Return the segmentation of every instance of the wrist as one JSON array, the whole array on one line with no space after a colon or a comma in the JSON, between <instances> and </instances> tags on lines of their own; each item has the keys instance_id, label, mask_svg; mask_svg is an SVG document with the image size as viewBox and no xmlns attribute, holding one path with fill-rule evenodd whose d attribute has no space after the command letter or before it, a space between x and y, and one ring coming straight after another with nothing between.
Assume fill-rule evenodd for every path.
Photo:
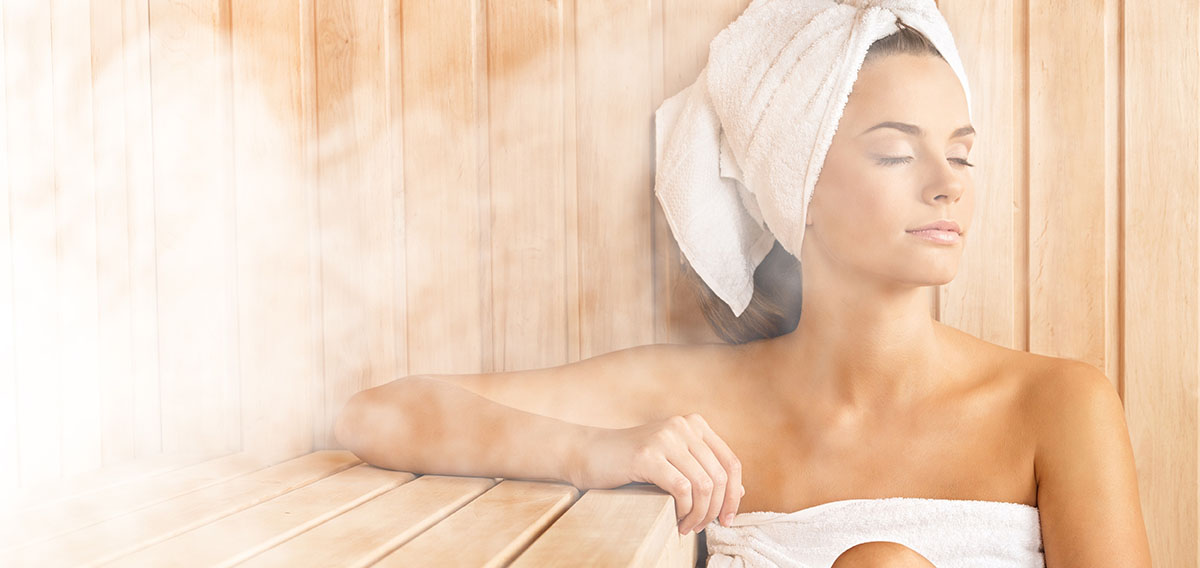
<instances>
[{"instance_id":1,"label":"wrist","mask_svg":"<svg viewBox=\"0 0 1200 568\"><path fill-rule=\"evenodd\" d=\"M592 441L595 435L600 429L584 425L573 424L567 431L565 438L564 459L562 460L563 468L561 475L562 480L582 490L588 489L584 486L588 465L587 460L588 452L592 445Z\"/></svg>"}]
</instances>

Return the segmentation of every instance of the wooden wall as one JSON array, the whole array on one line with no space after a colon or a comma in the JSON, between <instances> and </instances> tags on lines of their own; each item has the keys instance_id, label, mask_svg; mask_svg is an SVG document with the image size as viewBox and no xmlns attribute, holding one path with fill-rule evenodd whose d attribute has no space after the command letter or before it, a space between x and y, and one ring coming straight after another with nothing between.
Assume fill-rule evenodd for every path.
<instances>
[{"instance_id":1,"label":"wooden wall","mask_svg":"<svg viewBox=\"0 0 1200 568\"><path fill-rule=\"evenodd\" d=\"M341 404L355 391L408 374L473 372L551 366L646 342L715 341L679 278L680 257L653 197L653 109L692 82L705 61L708 41L744 9L747 0L506 1L460 0L7 0L0 5L0 452L0 487L9 489L162 454L243 450L291 455L334 445L329 428ZM1200 344L1200 60L1200 6L1189 2L940 0L973 83L978 199L976 230L956 281L935 291L930 308L940 320L1000 345L1089 362L1104 370L1122 394L1136 454L1143 506L1157 566L1197 565Z\"/></svg>"}]
</instances>

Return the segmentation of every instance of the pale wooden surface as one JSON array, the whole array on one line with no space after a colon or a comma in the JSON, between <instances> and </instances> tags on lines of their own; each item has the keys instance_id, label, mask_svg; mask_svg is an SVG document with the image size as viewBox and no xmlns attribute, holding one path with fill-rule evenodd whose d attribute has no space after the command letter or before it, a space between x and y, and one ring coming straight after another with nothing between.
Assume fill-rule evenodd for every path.
<instances>
[{"instance_id":1,"label":"pale wooden surface","mask_svg":"<svg viewBox=\"0 0 1200 568\"><path fill-rule=\"evenodd\" d=\"M180 567L201 566L411 566L434 565L473 566L695 566L697 558L697 535L680 536L676 530L673 499L655 487L637 485L583 493L567 484L448 476L423 476L371 467L345 451L323 451L268 466L245 468L248 455L239 454L152 476L147 480L91 496L83 495L48 506L64 520L80 514L81 521L58 530L25 530L20 521L30 519L44 527L46 518L35 510L18 514L0 527L0 553L7 566L67 566L86 565Z\"/></svg>"},{"instance_id":2,"label":"pale wooden surface","mask_svg":"<svg viewBox=\"0 0 1200 568\"><path fill-rule=\"evenodd\" d=\"M631 345L715 340L679 277L680 256L652 193L652 111L696 78L713 37L745 8L749 0L556 1L296 0L90 0L82 3L5 0L0 12L0 323L0 377L0 492L168 455L250 452L275 458L336 446L329 427L352 393L406 374L493 371L559 364ZM1200 535L1200 359L1200 226L1199 7L1194 3L1094 1L1069 3L939 1L958 43L973 89L977 206L972 237L955 281L934 291L931 311L942 321L999 345L1090 362L1109 375L1126 404L1155 564L1196 565Z\"/></svg>"}]
</instances>

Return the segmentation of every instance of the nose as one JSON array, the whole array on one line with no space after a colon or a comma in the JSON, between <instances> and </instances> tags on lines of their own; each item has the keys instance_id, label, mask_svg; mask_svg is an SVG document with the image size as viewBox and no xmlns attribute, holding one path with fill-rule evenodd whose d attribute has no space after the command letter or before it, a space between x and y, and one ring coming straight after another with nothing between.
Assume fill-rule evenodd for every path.
<instances>
[{"instance_id":1,"label":"nose","mask_svg":"<svg viewBox=\"0 0 1200 568\"><path fill-rule=\"evenodd\" d=\"M926 201L934 205L938 204L939 198L944 203L956 203L966 190L968 172L956 170L949 160L941 160L941 166L933 168L934 172L934 177L926 187L924 196Z\"/></svg>"}]
</instances>

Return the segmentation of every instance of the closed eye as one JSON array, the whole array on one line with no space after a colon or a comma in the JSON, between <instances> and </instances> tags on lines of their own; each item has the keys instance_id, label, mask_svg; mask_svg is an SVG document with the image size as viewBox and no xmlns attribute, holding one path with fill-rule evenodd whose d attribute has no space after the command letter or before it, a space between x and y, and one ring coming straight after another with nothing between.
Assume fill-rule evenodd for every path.
<instances>
[{"instance_id":1,"label":"closed eye","mask_svg":"<svg viewBox=\"0 0 1200 568\"><path fill-rule=\"evenodd\" d=\"M878 162L882 165L893 165L897 164L908 163L912 161L913 157L897 157L895 158L880 158ZM973 167L975 165L962 158L949 158L950 161L969 167Z\"/></svg>"}]
</instances>

